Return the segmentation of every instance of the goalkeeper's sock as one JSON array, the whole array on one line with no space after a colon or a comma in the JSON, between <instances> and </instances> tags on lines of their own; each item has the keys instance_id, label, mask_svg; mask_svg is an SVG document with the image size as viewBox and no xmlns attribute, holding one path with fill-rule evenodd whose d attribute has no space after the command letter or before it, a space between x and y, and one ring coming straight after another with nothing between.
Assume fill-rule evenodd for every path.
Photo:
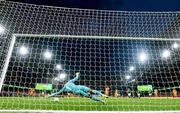
<instances>
[{"instance_id":1,"label":"goalkeeper's sock","mask_svg":"<svg viewBox=\"0 0 180 113\"><path fill-rule=\"evenodd\" d=\"M106 98L108 98L108 96L103 94L102 96Z\"/></svg>"},{"instance_id":2,"label":"goalkeeper's sock","mask_svg":"<svg viewBox=\"0 0 180 113\"><path fill-rule=\"evenodd\" d=\"M103 95L100 91L94 90L92 90L93 93L99 96L103 96L104 94Z\"/></svg>"}]
</instances>

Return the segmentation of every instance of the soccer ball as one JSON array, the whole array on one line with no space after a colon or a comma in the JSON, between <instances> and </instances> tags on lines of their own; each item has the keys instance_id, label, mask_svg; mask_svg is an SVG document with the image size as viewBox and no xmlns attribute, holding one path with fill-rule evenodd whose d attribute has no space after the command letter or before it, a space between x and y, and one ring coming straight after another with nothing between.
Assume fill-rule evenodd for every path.
<instances>
[{"instance_id":1,"label":"soccer ball","mask_svg":"<svg viewBox=\"0 0 180 113\"><path fill-rule=\"evenodd\" d=\"M55 102L59 102L59 98L56 97L52 100Z\"/></svg>"}]
</instances>

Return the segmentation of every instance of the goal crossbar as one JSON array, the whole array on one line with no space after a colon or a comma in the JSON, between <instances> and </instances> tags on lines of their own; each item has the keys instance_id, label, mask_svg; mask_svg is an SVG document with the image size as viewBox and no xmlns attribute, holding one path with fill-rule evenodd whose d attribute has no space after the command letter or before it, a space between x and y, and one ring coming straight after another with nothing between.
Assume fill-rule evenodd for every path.
<instances>
[{"instance_id":1,"label":"goal crossbar","mask_svg":"<svg viewBox=\"0 0 180 113\"><path fill-rule=\"evenodd\" d=\"M90 36L80 35L48 35L44 34L46 35L38 34L13 34L13 36L18 37L39 37L37 38L43 37L47 37L45 38L51 37L55 37L70 38L83 38L98 39L119 39L134 40L152 40L157 41L155 40L160 41L169 41L167 40L172 41L180 41L180 38L165 38L157 37L155 38L151 37L153 38L149 37L128 37L112 36L98 36L90 35L92 36L88 35Z\"/></svg>"}]
</instances>

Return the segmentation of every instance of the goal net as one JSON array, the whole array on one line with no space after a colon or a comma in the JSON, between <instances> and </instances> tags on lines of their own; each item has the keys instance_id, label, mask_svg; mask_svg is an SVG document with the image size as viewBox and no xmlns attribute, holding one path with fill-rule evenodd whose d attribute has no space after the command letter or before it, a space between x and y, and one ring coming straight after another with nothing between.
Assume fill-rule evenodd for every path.
<instances>
[{"instance_id":1,"label":"goal net","mask_svg":"<svg viewBox=\"0 0 180 113\"><path fill-rule=\"evenodd\" d=\"M180 75L180 12L140 12L96 10L43 6L5 1L0 1L0 111L19 110L25 110L29 111L36 110L42 110L93 111L176 111L180 110Z\"/></svg>"}]
</instances>

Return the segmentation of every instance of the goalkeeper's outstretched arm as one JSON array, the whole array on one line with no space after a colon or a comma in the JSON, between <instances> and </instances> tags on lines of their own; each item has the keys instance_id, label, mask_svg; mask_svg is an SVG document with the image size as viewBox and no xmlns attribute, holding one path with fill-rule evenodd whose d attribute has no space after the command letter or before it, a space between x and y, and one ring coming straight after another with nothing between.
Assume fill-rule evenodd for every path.
<instances>
[{"instance_id":1,"label":"goalkeeper's outstretched arm","mask_svg":"<svg viewBox=\"0 0 180 113\"><path fill-rule=\"evenodd\" d=\"M77 74L76 72L76 77L68 81L70 82L74 82L78 80L79 78L79 73L80 75L79 71Z\"/></svg>"},{"instance_id":2,"label":"goalkeeper's outstretched arm","mask_svg":"<svg viewBox=\"0 0 180 113\"><path fill-rule=\"evenodd\" d=\"M49 96L47 97L57 96L55 95L61 94L64 90L66 88L63 87L62 89L57 92L52 94Z\"/></svg>"}]
</instances>

